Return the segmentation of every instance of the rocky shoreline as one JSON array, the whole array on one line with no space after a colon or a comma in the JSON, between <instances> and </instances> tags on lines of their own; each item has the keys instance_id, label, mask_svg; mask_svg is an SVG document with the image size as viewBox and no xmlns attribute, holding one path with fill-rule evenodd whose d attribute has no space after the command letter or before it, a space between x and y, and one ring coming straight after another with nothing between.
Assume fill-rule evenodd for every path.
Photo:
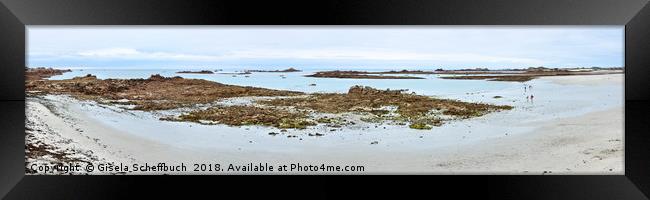
<instances>
[{"instance_id":1,"label":"rocky shoreline","mask_svg":"<svg viewBox=\"0 0 650 200\"><path fill-rule=\"evenodd\" d=\"M25 77L26 81L30 81L46 79L53 76L60 75L67 72L71 72L73 70L67 69L56 69L50 68L40 67L38 68L26 68L25 73Z\"/></svg>"},{"instance_id":2,"label":"rocky shoreline","mask_svg":"<svg viewBox=\"0 0 650 200\"><path fill-rule=\"evenodd\" d=\"M198 79L187 79L179 77L163 77L157 74L145 79L99 79L95 76L88 74L87 76L63 80L44 80L28 81L26 85L27 92L32 93L57 94L65 94L72 95L78 98L95 100L100 102L127 105L131 105L137 110L163 110L184 107L190 107L195 104L210 103L224 98L250 96L290 96L304 94L300 92L276 90L252 87L248 87L229 85Z\"/></svg>"},{"instance_id":3,"label":"rocky shoreline","mask_svg":"<svg viewBox=\"0 0 650 200\"><path fill-rule=\"evenodd\" d=\"M62 80L29 80L26 84L27 93L36 95L49 94L70 95L76 98L90 100L105 104L120 105L127 109L148 111L167 110L185 108L191 110L178 115L159 118L168 121L187 121L208 124L225 124L234 126L255 125L302 129L319 124L327 124L338 127L343 119L330 119L313 117L324 114L355 113L363 117L366 121L380 123L391 122L417 129L430 129L434 126L440 126L445 121L478 117L491 112L513 109L512 107L477 103L468 103L454 100L440 99L408 93L403 90L379 90L369 87L357 86L351 87L347 94L325 93L305 94L301 92L277 90L229 85L198 79L187 79L180 77L164 77L156 74L146 79L99 79L95 76L89 74L85 76ZM235 97L276 97L269 100L259 100L246 105L232 106L216 106L212 104L221 100ZM208 108L197 108L198 104L206 104Z\"/></svg>"}]
</instances>

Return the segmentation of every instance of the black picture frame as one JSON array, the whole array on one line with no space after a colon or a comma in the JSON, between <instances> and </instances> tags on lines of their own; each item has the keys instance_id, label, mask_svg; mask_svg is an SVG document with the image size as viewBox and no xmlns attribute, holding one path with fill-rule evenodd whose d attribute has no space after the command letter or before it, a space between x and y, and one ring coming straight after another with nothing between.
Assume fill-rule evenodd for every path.
<instances>
[{"instance_id":1,"label":"black picture frame","mask_svg":"<svg viewBox=\"0 0 650 200\"><path fill-rule=\"evenodd\" d=\"M495 199L646 199L650 194L650 152L649 117L645 116L650 111L647 75L650 75L650 7L647 0L450 0L438 1L416 0L395 1L387 0L274 1L180 0L61 0L57 1L37 0L0 0L0 117L0 196L9 199L57 198L70 199L86 199L131 197L131 192L156 192L164 194L170 191L177 191L177 187L191 188L197 193L211 193L263 181L262 187L250 186L242 196L291 193L304 193L313 197L335 197L339 191L361 191L360 197L379 196L399 188L398 196L403 197L413 194L472 196L477 195ZM542 176L537 175L449 176L408 176L390 176L391 181L382 176L296 176L282 177L289 188L275 186L277 177L229 176L210 177L202 176L25 176L24 163L24 134L25 104L24 81L26 25L625 25L625 175L564 175ZM371 189L359 189L367 185Z\"/></svg>"}]
</instances>

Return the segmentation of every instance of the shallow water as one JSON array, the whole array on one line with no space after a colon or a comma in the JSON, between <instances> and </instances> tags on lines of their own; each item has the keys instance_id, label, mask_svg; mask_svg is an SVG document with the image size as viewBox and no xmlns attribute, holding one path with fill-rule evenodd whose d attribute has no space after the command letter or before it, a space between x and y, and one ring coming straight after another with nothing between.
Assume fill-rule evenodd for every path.
<instances>
[{"instance_id":1,"label":"shallow water","mask_svg":"<svg viewBox=\"0 0 650 200\"><path fill-rule=\"evenodd\" d=\"M524 83L475 80L452 80L440 79L435 75L416 75L427 79L336 79L303 77L313 72L281 73L251 73L248 78L243 75L205 74L176 74L174 70L95 70L87 69L53 77L51 79L65 79L90 73L101 78L146 78L153 74L160 74L164 76L181 76L187 78L199 78L228 84L311 92L346 92L348 88L354 85L361 85L384 89L408 89L419 94L470 101L515 106L513 110L493 113L473 119L453 121L429 130L414 130L405 126L371 125L367 128L348 129L330 132L328 128L322 127L304 130L292 130L288 133L274 136L268 135L269 132L279 132L277 128L252 126L232 127L221 125L202 125L194 123L159 121L156 114L138 111L119 113L88 103L74 103L73 107L90 117L111 127L128 132L139 137L182 148L222 151L275 152L294 153L307 152L324 154L372 152L379 149L395 152L412 152L416 150L430 150L447 146L457 146L476 142L486 139L531 132L535 123L593 112L623 106L623 75L606 75L621 79L620 84L582 85L561 85L543 78L535 79L526 83L534 88L524 91ZM73 100L60 97L47 97L54 101L66 102ZM326 133L321 137L306 136L314 132ZM533 102L529 101L526 97L531 94L535 96ZM286 135L298 135L298 138L287 138ZM379 141L377 145L369 145L374 141ZM314 82L317 86L308 86ZM492 98L498 95L504 98Z\"/></svg>"},{"instance_id":2,"label":"shallow water","mask_svg":"<svg viewBox=\"0 0 650 200\"><path fill-rule=\"evenodd\" d=\"M369 86L382 89L408 89L419 94L432 95L446 95L484 90L498 90L517 85L516 83L504 82L494 82L478 87L476 82L459 81L436 78L439 75L422 75L410 74L407 76L414 76L423 77L427 79L346 79L324 78L304 77L320 70L312 70L300 72L286 73L281 73L261 72L244 75L220 74L182 74L174 73L182 70L142 70L86 69L82 71L77 70L57 76L52 77L53 80L64 79L91 74L96 75L99 79L112 78L147 78L153 74L159 74L163 76L180 76L186 78L193 78L209 80L226 84L261 87L275 89L289 90L307 92L346 92L351 86L358 85ZM219 72L220 73L230 73L233 71ZM316 84L316 86L310 86L310 84Z\"/></svg>"},{"instance_id":3,"label":"shallow water","mask_svg":"<svg viewBox=\"0 0 650 200\"><path fill-rule=\"evenodd\" d=\"M77 70L50 78L53 79L66 79L87 74L92 74L102 79L111 78L147 78L153 74L159 74L165 76L180 76L186 78L192 78L203 79L228 84L307 92L334 92L345 93L351 86L358 85L369 86L381 89L407 89L418 94L470 101L512 105L529 113L524 119L536 119L540 117L544 119L566 116L575 116L594 111L603 110L610 106L623 106L623 83L593 86L556 84L543 78L539 78L525 83L534 87L524 92L524 83L476 80L457 80L441 79L436 75L407 75L423 77L427 79L343 79L303 77L319 70L288 73L254 73L246 75L216 74L178 74L172 69L146 70L87 69ZM533 102L528 101L525 96L534 95ZM493 96L503 96L497 99ZM317 84L311 87L310 84Z\"/></svg>"}]
</instances>

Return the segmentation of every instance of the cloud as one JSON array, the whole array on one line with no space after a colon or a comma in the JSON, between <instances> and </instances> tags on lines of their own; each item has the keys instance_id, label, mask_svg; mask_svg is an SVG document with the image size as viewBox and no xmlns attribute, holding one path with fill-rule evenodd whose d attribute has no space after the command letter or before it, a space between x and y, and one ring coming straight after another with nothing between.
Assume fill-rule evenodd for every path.
<instances>
[{"instance_id":1,"label":"cloud","mask_svg":"<svg viewBox=\"0 0 650 200\"><path fill-rule=\"evenodd\" d=\"M537 59L514 57L510 57L464 53L460 54L447 54L425 53L376 49L352 50L354 49L270 49L240 50L230 51L220 55L209 55L189 54L165 52L148 52L130 48L110 48L106 49L91 50L79 52L73 55L85 59L117 59L140 60L165 60L188 61L216 61L250 59L272 59L295 60L317 60L326 61L349 60L372 61L416 61L439 62L478 62L501 63L525 64L534 65L540 64L543 62Z\"/></svg>"},{"instance_id":2,"label":"cloud","mask_svg":"<svg viewBox=\"0 0 650 200\"><path fill-rule=\"evenodd\" d=\"M137 56L142 54L142 53L134 49L124 48L111 48L109 49L104 49L94 50L79 52L78 55L88 57L116 57L133 56Z\"/></svg>"},{"instance_id":3,"label":"cloud","mask_svg":"<svg viewBox=\"0 0 650 200\"><path fill-rule=\"evenodd\" d=\"M421 65L507 67L536 66L563 67L569 64L585 66L614 66L623 64L623 27L544 27L418 27L390 28L368 27L353 28L347 27L312 27L306 28L236 27L164 28L102 27L70 28L29 26L28 31L28 62L41 65L62 64L78 64L90 66L128 66L135 65L178 66L210 64L240 66L245 65L294 65L311 66L346 65L369 66Z\"/></svg>"},{"instance_id":4,"label":"cloud","mask_svg":"<svg viewBox=\"0 0 650 200\"><path fill-rule=\"evenodd\" d=\"M199 61L206 61L219 60L219 57L202 55L183 54L179 53L159 52L145 52L134 49L128 48L110 48L106 49L103 49L84 51L75 54L79 57L93 59L93 58L108 59L116 59L157 60L176 60Z\"/></svg>"}]
</instances>

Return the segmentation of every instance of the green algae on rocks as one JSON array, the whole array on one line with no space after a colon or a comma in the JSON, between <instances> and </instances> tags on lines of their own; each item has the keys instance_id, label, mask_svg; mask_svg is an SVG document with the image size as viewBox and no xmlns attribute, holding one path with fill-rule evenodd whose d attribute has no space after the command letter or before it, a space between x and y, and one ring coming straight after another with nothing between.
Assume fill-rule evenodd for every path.
<instances>
[{"instance_id":1,"label":"green algae on rocks","mask_svg":"<svg viewBox=\"0 0 650 200\"><path fill-rule=\"evenodd\" d=\"M512 109L512 106L504 105L495 105L479 103L462 102L456 100L440 99L419 95L403 93L404 90L380 90L369 87L352 86L346 94L330 93L319 93L310 95L306 97L290 98L277 98L269 100L258 101L260 104L272 106L283 106L292 107L302 110L312 110L323 113L340 113L353 112L366 113L375 117L367 118L363 121L378 121L389 120L411 122L419 121L428 125L439 126L442 122L442 116L448 116L449 119L465 119L473 117L478 117L493 112ZM380 108L393 106L397 107L394 116L383 116L391 112Z\"/></svg>"},{"instance_id":2,"label":"green algae on rocks","mask_svg":"<svg viewBox=\"0 0 650 200\"><path fill-rule=\"evenodd\" d=\"M317 125L313 120L308 119L307 115L303 113L293 112L278 109L257 107L255 106L241 106L212 107L202 110L195 110L185 114L182 114L175 118L161 118L161 120L198 122L204 124L224 124L233 126L254 125L272 126L279 128L288 128L303 129L309 126Z\"/></svg>"}]
</instances>

